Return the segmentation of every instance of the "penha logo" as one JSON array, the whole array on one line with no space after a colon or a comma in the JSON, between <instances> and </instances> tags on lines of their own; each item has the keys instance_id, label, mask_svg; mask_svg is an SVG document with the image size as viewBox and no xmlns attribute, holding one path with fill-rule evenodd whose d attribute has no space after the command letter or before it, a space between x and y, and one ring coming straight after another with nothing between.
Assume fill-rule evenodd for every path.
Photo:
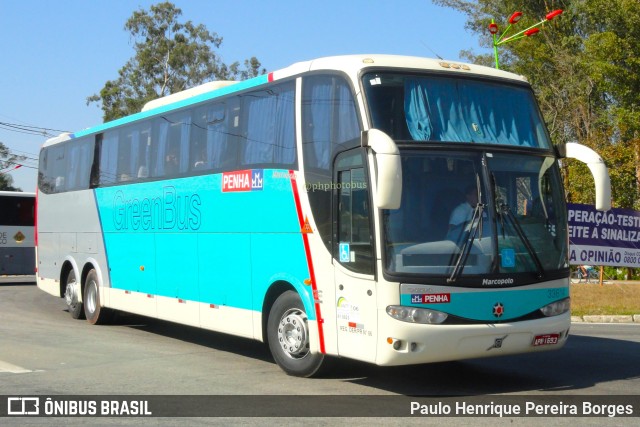
<instances>
[{"instance_id":1,"label":"penha logo","mask_svg":"<svg viewBox=\"0 0 640 427\"><path fill-rule=\"evenodd\" d=\"M264 177L262 169L255 169L251 170L247 170L228 172L223 172L222 183L222 192L243 192L261 190L263 189Z\"/></svg>"},{"instance_id":2,"label":"penha logo","mask_svg":"<svg viewBox=\"0 0 640 427\"><path fill-rule=\"evenodd\" d=\"M411 302L415 304L430 304L447 303L447 304L451 302L451 295L448 293L440 293L436 294L411 294Z\"/></svg>"}]
</instances>

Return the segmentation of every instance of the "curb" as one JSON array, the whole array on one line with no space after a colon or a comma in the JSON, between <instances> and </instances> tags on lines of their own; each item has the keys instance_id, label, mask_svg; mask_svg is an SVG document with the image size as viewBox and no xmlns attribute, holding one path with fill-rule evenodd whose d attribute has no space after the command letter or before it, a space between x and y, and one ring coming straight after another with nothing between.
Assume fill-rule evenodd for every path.
<instances>
[{"instance_id":1,"label":"curb","mask_svg":"<svg viewBox=\"0 0 640 427\"><path fill-rule=\"evenodd\" d=\"M575 316L571 316L571 322L574 323L636 323L640 324L640 313L635 315L595 315Z\"/></svg>"}]
</instances>

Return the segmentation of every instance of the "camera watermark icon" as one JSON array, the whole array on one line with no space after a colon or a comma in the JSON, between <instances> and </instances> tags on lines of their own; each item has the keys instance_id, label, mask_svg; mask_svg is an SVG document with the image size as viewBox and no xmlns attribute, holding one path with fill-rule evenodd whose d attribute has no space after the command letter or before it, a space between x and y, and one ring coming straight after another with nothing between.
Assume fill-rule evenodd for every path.
<instances>
[{"instance_id":1,"label":"camera watermark icon","mask_svg":"<svg viewBox=\"0 0 640 427\"><path fill-rule=\"evenodd\" d=\"M39 397L8 397L7 408L7 415L39 415L40 411L40 401Z\"/></svg>"}]
</instances>

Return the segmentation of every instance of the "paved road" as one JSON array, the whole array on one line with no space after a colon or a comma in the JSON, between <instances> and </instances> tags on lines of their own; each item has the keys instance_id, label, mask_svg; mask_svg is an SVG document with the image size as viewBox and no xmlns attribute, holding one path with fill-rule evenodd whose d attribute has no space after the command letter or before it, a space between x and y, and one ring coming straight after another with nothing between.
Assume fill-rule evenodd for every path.
<instances>
[{"instance_id":1,"label":"paved road","mask_svg":"<svg viewBox=\"0 0 640 427\"><path fill-rule=\"evenodd\" d=\"M580 395L637 395L640 391L640 324L572 324L572 338L562 350L549 353L407 367L384 368L350 361L338 361L329 377L311 380L289 377L282 373L273 362L268 351L261 343L131 315L119 315L113 325L97 326L71 319L62 300L49 296L27 281L23 283L0 284L0 395L102 395L106 394L149 395L356 395L375 396L382 395L462 396L503 395L557 396ZM580 424L601 425L606 420L592 418ZM473 425L489 425L489 417Z\"/></svg>"}]
</instances>

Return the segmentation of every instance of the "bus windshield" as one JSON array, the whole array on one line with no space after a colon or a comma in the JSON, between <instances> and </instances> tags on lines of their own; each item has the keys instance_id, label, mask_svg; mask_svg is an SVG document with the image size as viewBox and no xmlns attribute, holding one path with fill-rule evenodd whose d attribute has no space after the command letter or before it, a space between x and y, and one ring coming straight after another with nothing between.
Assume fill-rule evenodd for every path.
<instances>
[{"instance_id":1,"label":"bus windshield","mask_svg":"<svg viewBox=\"0 0 640 427\"><path fill-rule=\"evenodd\" d=\"M402 202L399 209L383 211L386 271L392 274L427 276L438 276L453 284L461 278L474 275L526 273L539 279L551 272L567 268L567 232L564 224L565 210L557 161L552 157L473 150L468 152L434 151L403 149L401 153L403 173Z\"/></svg>"},{"instance_id":2,"label":"bus windshield","mask_svg":"<svg viewBox=\"0 0 640 427\"><path fill-rule=\"evenodd\" d=\"M548 149L552 147L531 90L523 85L497 83L490 80L481 80L433 75L418 75L381 72L365 74L363 81L373 127L383 131L396 141L481 143Z\"/></svg>"}]
</instances>

